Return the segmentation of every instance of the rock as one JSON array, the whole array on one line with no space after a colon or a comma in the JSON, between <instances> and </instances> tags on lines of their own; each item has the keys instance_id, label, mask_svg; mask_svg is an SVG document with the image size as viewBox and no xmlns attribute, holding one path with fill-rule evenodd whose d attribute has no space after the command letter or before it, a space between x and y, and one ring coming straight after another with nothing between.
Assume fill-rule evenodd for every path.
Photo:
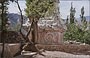
<instances>
[{"instance_id":1,"label":"rock","mask_svg":"<svg viewBox=\"0 0 90 58\"><path fill-rule=\"evenodd\" d=\"M15 55L19 50L20 52L20 44L16 43L14 44L8 44L10 51L12 54L13 55Z\"/></svg>"},{"instance_id":2,"label":"rock","mask_svg":"<svg viewBox=\"0 0 90 58\"><path fill-rule=\"evenodd\" d=\"M17 43L13 44L5 44L5 49L3 50L5 50L4 54L4 58L13 58L13 54L14 56L20 49L20 44L15 44ZM2 43L0 43L0 55L1 57L2 47Z\"/></svg>"},{"instance_id":3,"label":"rock","mask_svg":"<svg viewBox=\"0 0 90 58\"><path fill-rule=\"evenodd\" d=\"M4 54L4 58L13 58L13 56L10 51L9 47L6 43L5 45ZM0 44L0 58L1 58L2 46L2 44Z\"/></svg>"}]
</instances>

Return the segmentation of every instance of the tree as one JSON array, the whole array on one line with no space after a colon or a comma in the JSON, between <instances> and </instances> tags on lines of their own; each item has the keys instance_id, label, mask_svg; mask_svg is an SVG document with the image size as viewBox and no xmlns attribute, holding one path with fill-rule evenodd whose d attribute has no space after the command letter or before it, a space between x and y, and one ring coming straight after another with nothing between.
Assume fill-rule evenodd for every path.
<instances>
[{"instance_id":1,"label":"tree","mask_svg":"<svg viewBox=\"0 0 90 58\"><path fill-rule=\"evenodd\" d=\"M5 34L7 30L6 26L8 18L7 20L7 11L8 7L7 9L8 1L9 0L0 0L0 4L1 8L0 6L1 14L1 37L0 42L4 43L3 44L2 46L3 48L2 49L1 58L4 58L4 47L6 36L6 34Z\"/></svg>"},{"instance_id":2,"label":"tree","mask_svg":"<svg viewBox=\"0 0 90 58\"><path fill-rule=\"evenodd\" d=\"M90 44L90 35L89 37L90 31L85 29L88 27L87 26L87 22L85 16L84 15L85 11L84 13L84 7L82 7L81 10L81 15L80 16L82 25L80 26L76 25L77 23L68 24L67 27L67 29L64 35L64 39L67 40L74 40L84 43Z\"/></svg>"},{"instance_id":3,"label":"tree","mask_svg":"<svg viewBox=\"0 0 90 58\"><path fill-rule=\"evenodd\" d=\"M28 17L30 18L31 22L31 27L27 35L25 36L27 37L23 37L23 34L20 32L23 38L28 38L28 34L29 35L31 28L33 28L32 34L35 35L38 35L34 32L37 32L37 29L36 31L37 27L37 23L39 19L40 18L46 16L46 14L51 14L52 12L50 11L54 9L51 9L51 7L54 8L51 6L54 6L54 2L52 1L45 1L47 0L44 1L40 0L42 1L38 0L26 0L27 3L26 4L27 7L26 12ZM33 39L32 41L29 41L29 38L28 41L33 44L31 46L33 45L33 47L38 51L36 52L40 52L38 53L42 55L38 48L36 47L34 43L35 43L34 40L34 39L37 37L33 36ZM15 2L14 1L18 4L17 5L21 15L21 19L23 20L23 18L21 9L19 5L18 0L15 0L11 2ZM20 54L22 50L22 46L21 45L21 50L17 53L13 56L17 56L18 53ZM22 25L23 21L21 21L21 26L22 28ZM37 5L38 3L38 7ZM21 32L21 28L20 29ZM46 5L46 6L45 7L45 5ZM36 6L37 6L37 7L36 8ZM33 10L32 11L32 9L33 9ZM32 42L33 41L33 43Z\"/></svg>"},{"instance_id":4,"label":"tree","mask_svg":"<svg viewBox=\"0 0 90 58\"><path fill-rule=\"evenodd\" d=\"M76 25L75 23L71 24L68 24L67 29L64 35L64 39L67 40L73 40L74 41L75 40L80 42L84 42L84 37L85 31L84 31L77 26Z\"/></svg>"},{"instance_id":5,"label":"tree","mask_svg":"<svg viewBox=\"0 0 90 58\"><path fill-rule=\"evenodd\" d=\"M0 32L1 30L1 9L0 10ZM0 6L1 7L1 3Z\"/></svg>"},{"instance_id":6,"label":"tree","mask_svg":"<svg viewBox=\"0 0 90 58\"><path fill-rule=\"evenodd\" d=\"M70 14L70 22L71 24L74 23L76 10L75 9L74 7L73 9L73 5L71 1L71 5Z\"/></svg>"},{"instance_id":7,"label":"tree","mask_svg":"<svg viewBox=\"0 0 90 58\"><path fill-rule=\"evenodd\" d=\"M80 15L82 26L81 26L84 31L87 27L87 23L86 18L84 15L85 11L84 10L84 5L81 9L81 15Z\"/></svg>"},{"instance_id":8,"label":"tree","mask_svg":"<svg viewBox=\"0 0 90 58\"><path fill-rule=\"evenodd\" d=\"M3 43L2 48L3 46L1 54L1 58L4 58L4 50L5 48L4 47L6 46L4 46L7 35L6 37L7 32L6 34L7 30L8 24L7 22L8 20L7 13L7 8L8 10L7 6L9 3L8 2L9 0L4 0L0 0L0 19L1 23L0 21L1 25L0 23L1 27L1 35L0 42L2 42ZM11 1L13 2L15 0L10 0Z\"/></svg>"},{"instance_id":9,"label":"tree","mask_svg":"<svg viewBox=\"0 0 90 58\"><path fill-rule=\"evenodd\" d=\"M29 18L32 24L32 26L31 26L33 30L32 33L32 40L35 44L35 39L37 39L37 34L38 28L37 24L39 19L48 15L49 14L54 13L51 11L54 11L54 5L55 7L54 2L54 0L26 0L26 5L27 7L25 11L26 11L26 14Z\"/></svg>"},{"instance_id":10,"label":"tree","mask_svg":"<svg viewBox=\"0 0 90 58\"><path fill-rule=\"evenodd\" d=\"M68 22L69 19L67 15L66 24L66 25L70 24Z\"/></svg>"}]
</instances>

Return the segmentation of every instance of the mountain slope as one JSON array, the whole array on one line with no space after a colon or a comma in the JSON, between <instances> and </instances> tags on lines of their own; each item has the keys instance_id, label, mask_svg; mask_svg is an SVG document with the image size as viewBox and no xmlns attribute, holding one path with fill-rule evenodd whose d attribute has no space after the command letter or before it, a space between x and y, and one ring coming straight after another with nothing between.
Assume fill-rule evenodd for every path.
<instances>
[{"instance_id":1,"label":"mountain slope","mask_svg":"<svg viewBox=\"0 0 90 58\"><path fill-rule=\"evenodd\" d=\"M12 26L13 26L19 23L20 25L21 17L19 14L11 13L7 15L9 16L8 17L10 21ZM23 16L24 20L24 23L26 18L27 20L27 17L25 16Z\"/></svg>"}]
</instances>

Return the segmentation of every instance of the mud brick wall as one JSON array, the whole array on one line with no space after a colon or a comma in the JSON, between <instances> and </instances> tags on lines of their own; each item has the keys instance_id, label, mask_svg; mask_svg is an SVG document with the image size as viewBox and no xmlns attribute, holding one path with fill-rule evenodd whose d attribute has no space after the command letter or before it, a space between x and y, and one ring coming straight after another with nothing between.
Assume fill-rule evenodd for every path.
<instances>
[{"instance_id":1,"label":"mud brick wall","mask_svg":"<svg viewBox=\"0 0 90 58\"><path fill-rule=\"evenodd\" d=\"M46 30L42 31L39 31L38 34L38 39L35 41L39 44L43 44L50 45L56 45L64 43L63 42L63 33L61 31L57 30Z\"/></svg>"},{"instance_id":2,"label":"mud brick wall","mask_svg":"<svg viewBox=\"0 0 90 58\"><path fill-rule=\"evenodd\" d=\"M18 32L12 31L8 31L4 34L6 35L5 39L5 43L21 43L19 42L23 39L20 38L22 38L20 34ZM1 31L0 33L0 43L1 41Z\"/></svg>"}]
</instances>

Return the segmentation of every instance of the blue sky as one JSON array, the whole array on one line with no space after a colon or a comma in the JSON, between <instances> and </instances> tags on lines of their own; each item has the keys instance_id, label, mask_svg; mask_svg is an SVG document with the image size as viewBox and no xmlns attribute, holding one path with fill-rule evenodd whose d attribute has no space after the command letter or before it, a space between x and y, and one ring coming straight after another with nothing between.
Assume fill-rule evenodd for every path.
<instances>
[{"instance_id":1,"label":"blue sky","mask_svg":"<svg viewBox=\"0 0 90 58\"><path fill-rule=\"evenodd\" d=\"M75 17L77 17L78 18L80 14L81 7L84 6L85 8L85 16L90 16L90 12L89 14L90 10L90 6L88 5L90 5L90 1L88 0L82 0L84 1L78 0L77 1L75 0L74 1L70 0L66 1L68 0L63 0L61 1L59 7L60 5L60 13L62 18L67 18L67 14L68 16L70 12L71 2L73 2L73 7L77 8L76 9L76 13ZM10 5L7 7L9 7L8 11L11 13L19 13L19 11L17 7L16 3L14 3L10 2ZM25 1L19 1L19 3L22 9L23 13L24 14L25 14L24 9L26 8L25 3Z\"/></svg>"}]
</instances>

